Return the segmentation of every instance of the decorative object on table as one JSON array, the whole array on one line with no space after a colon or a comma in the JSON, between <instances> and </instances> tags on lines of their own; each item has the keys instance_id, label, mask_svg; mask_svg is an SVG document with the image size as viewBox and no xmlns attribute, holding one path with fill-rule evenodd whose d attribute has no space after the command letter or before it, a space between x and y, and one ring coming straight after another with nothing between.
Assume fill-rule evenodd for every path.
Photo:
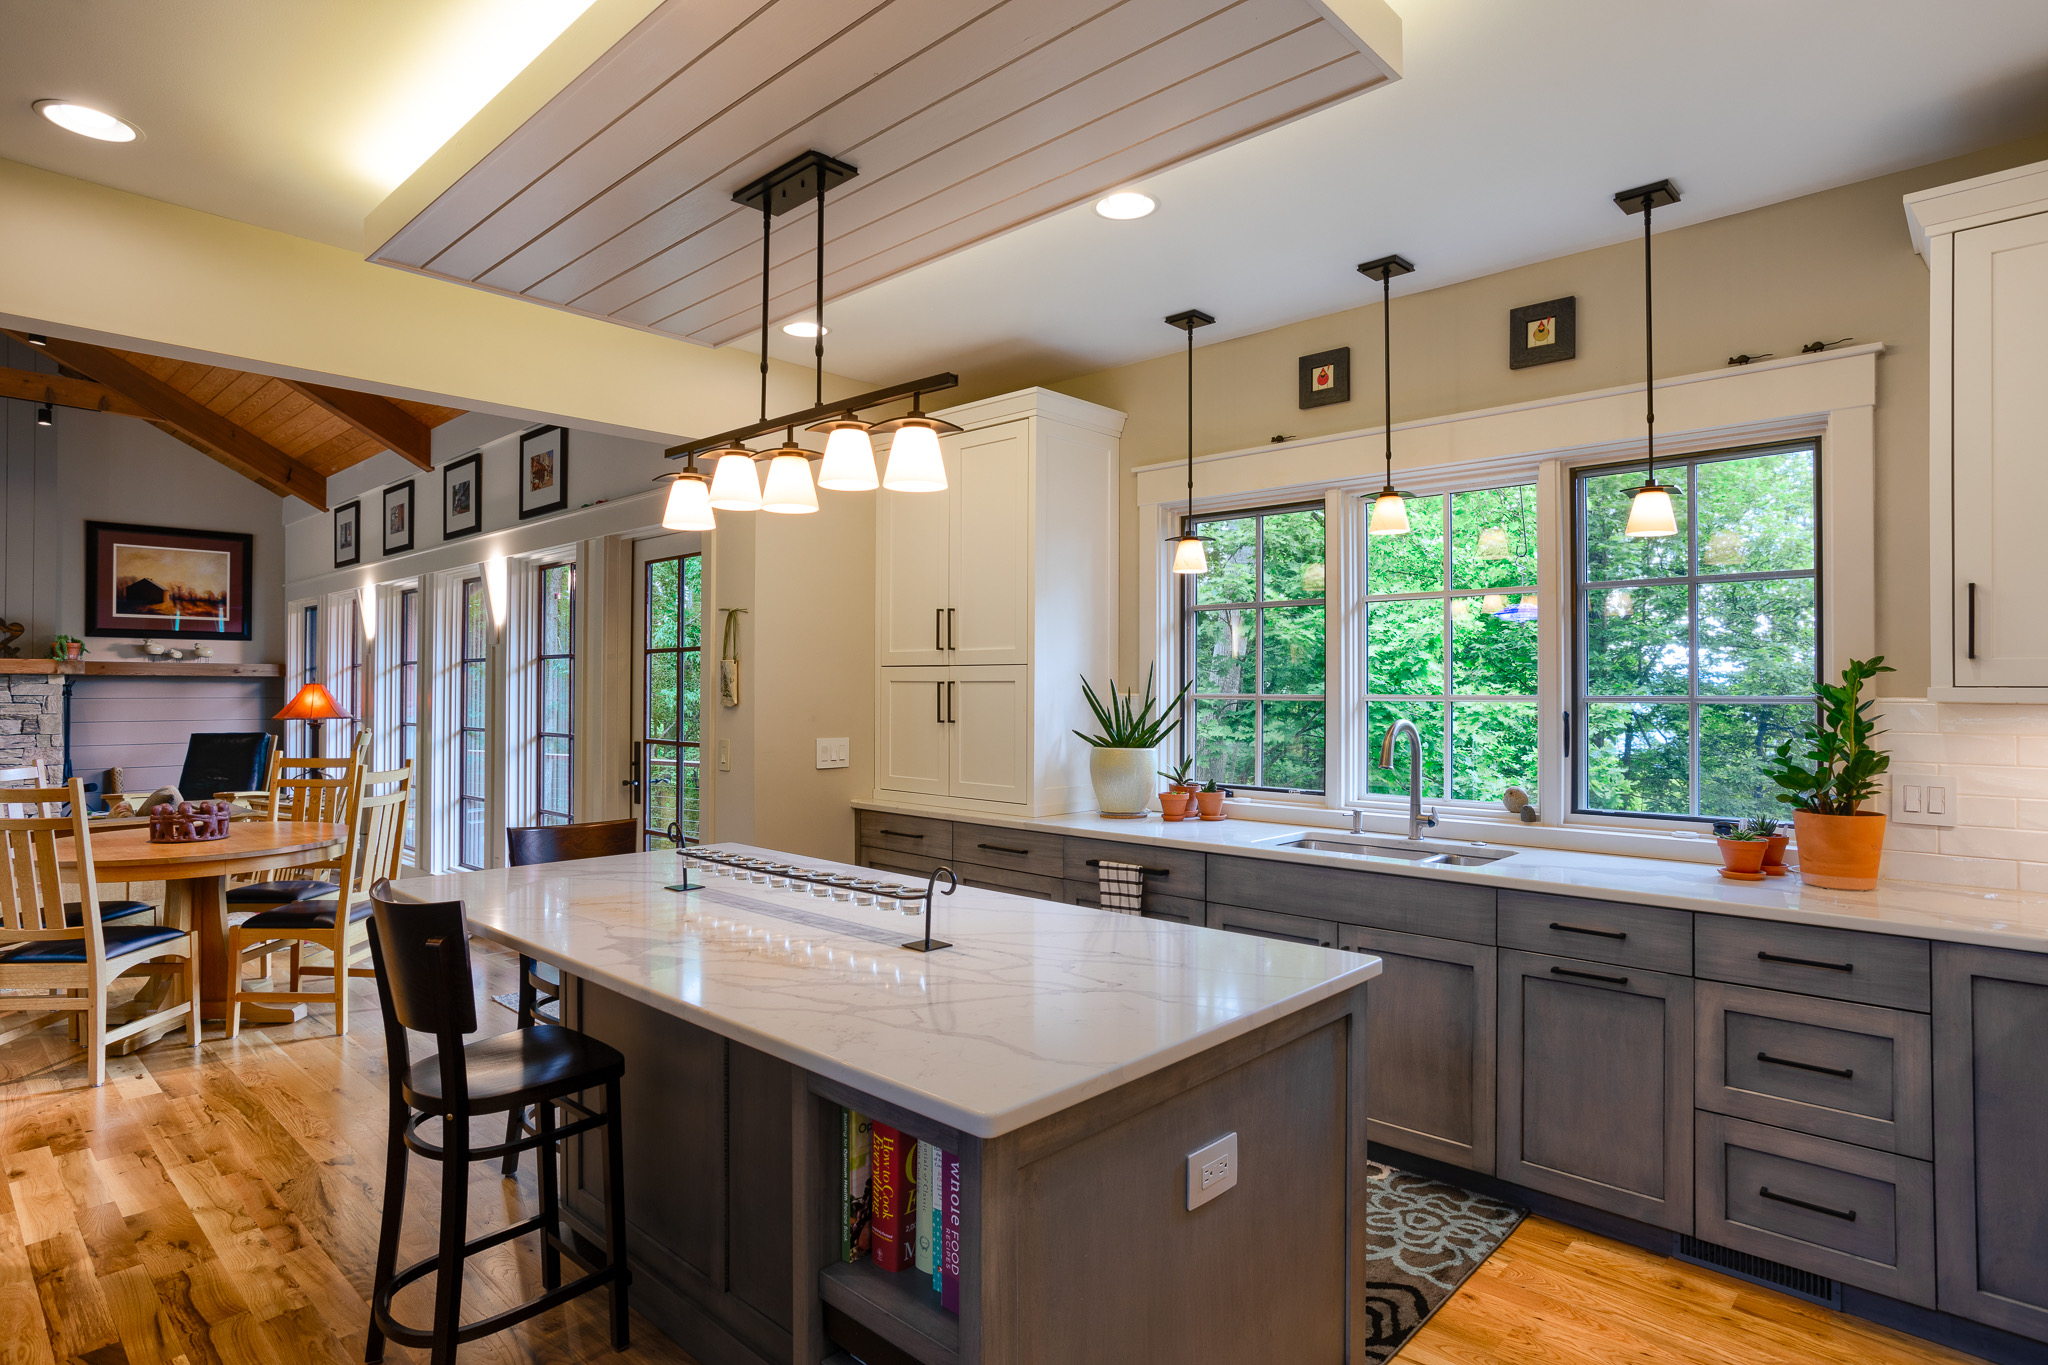
<instances>
[{"instance_id":1,"label":"decorative object on table","mask_svg":"<svg viewBox=\"0 0 2048 1365\"><path fill-rule=\"evenodd\" d=\"M719 665L719 699L722 706L732 708L741 705L741 665L738 615L748 613L746 608L726 608Z\"/></svg>"},{"instance_id":2,"label":"decorative object on table","mask_svg":"<svg viewBox=\"0 0 2048 1365\"><path fill-rule=\"evenodd\" d=\"M1350 348L1343 347L1300 357L1298 361L1298 408L1306 409L1347 402L1351 399Z\"/></svg>"},{"instance_id":3,"label":"decorative object on table","mask_svg":"<svg viewBox=\"0 0 2048 1365\"><path fill-rule=\"evenodd\" d=\"M0 620L0 658L19 658L19 647L15 642L25 633L26 627L24 623Z\"/></svg>"},{"instance_id":4,"label":"decorative object on table","mask_svg":"<svg viewBox=\"0 0 2048 1365\"><path fill-rule=\"evenodd\" d=\"M87 521L86 528L86 614L83 634L148 640L193 637L210 640L251 639L251 567L253 537L246 533L193 530Z\"/></svg>"},{"instance_id":5,"label":"decorative object on table","mask_svg":"<svg viewBox=\"0 0 2048 1365\"><path fill-rule=\"evenodd\" d=\"M150 815L157 809L167 806L174 807L183 802L184 798L178 788L171 786L163 786L155 789L138 802L130 801L134 815Z\"/></svg>"},{"instance_id":6,"label":"decorative object on table","mask_svg":"<svg viewBox=\"0 0 2048 1365\"><path fill-rule=\"evenodd\" d=\"M48 656L55 661L75 660L88 651L82 640L68 635L59 635L52 638Z\"/></svg>"},{"instance_id":7,"label":"decorative object on table","mask_svg":"<svg viewBox=\"0 0 2048 1365\"><path fill-rule=\"evenodd\" d=\"M1576 358L1576 297L1569 296L1544 302L1511 309L1509 316L1509 367L1519 369Z\"/></svg>"},{"instance_id":8,"label":"decorative object on table","mask_svg":"<svg viewBox=\"0 0 2048 1365\"><path fill-rule=\"evenodd\" d=\"M932 915L935 901L937 880L942 874L947 880L947 888L943 894L951 896L957 892L959 882L956 875L950 867L941 866L933 870L929 877L927 887L923 895L924 919L924 934L920 940L912 940L900 945L905 949L927 953L953 946L950 942L933 940L932 935Z\"/></svg>"},{"instance_id":9,"label":"decorative object on table","mask_svg":"<svg viewBox=\"0 0 2048 1365\"><path fill-rule=\"evenodd\" d=\"M1200 819L1204 821L1218 821L1228 818L1222 807L1227 794L1212 778L1194 795Z\"/></svg>"},{"instance_id":10,"label":"decorative object on table","mask_svg":"<svg viewBox=\"0 0 2048 1365\"><path fill-rule=\"evenodd\" d=\"M1194 425L1194 332L1197 327L1214 324L1214 317L1199 310L1187 310L1164 319L1168 324L1183 330L1187 338L1186 360L1187 368L1187 434L1186 467L1187 508L1178 536L1169 539L1174 548L1171 563L1172 572L1178 575L1205 574L1207 570L1206 538L1196 534L1193 513L1194 469L1193 431Z\"/></svg>"},{"instance_id":11,"label":"decorative object on table","mask_svg":"<svg viewBox=\"0 0 2048 1365\"><path fill-rule=\"evenodd\" d=\"M224 800L210 799L193 802L183 801L158 805L149 812L149 843L188 843L224 839L228 836L231 816L230 804Z\"/></svg>"},{"instance_id":12,"label":"decorative object on table","mask_svg":"<svg viewBox=\"0 0 2048 1365\"><path fill-rule=\"evenodd\" d=\"M451 462L443 468L443 540L454 540L481 532L481 452L477 451Z\"/></svg>"},{"instance_id":13,"label":"decorative object on table","mask_svg":"<svg viewBox=\"0 0 2048 1365\"><path fill-rule=\"evenodd\" d=\"M1656 482L1654 464L1654 320L1651 228L1654 208L1679 203L1680 194L1668 178L1615 194L1615 202L1627 214L1641 213L1644 218L1646 465L1645 483L1630 490L1631 504L1624 535L1636 538L1662 538L1678 534L1671 497L1678 489Z\"/></svg>"},{"instance_id":14,"label":"decorative object on table","mask_svg":"<svg viewBox=\"0 0 2048 1365\"><path fill-rule=\"evenodd\" d=\"M1723 830L1717 826L1716 839L1723 865L1720 870L1722 877L1738 880L1764 880L1762 865L1768 849L1768 840L1744 825L1734 825Z\"/></svg>"},{"instance_id":15,"label":"decorative object on table","mask_svg":"<svg viewBox=\"0 0 2048 1365\"><path fill-rule=\"evenodd\" d=\"M331 695L323 685L310 683L303 686L287 705L271 718L278 720L307 722L309 729L308 753L317 756L323 753L321 742L321 726L325 721L355 719L349 714L341 711ZM317 779L326 777L324 768L309 771L307 776Z\"/></svg>"},{"instance_id":16,"label":"decorative object on table","mask_svg":"<svg viewBox=\"0 0 2048 1365\"><path fill-rule=\"evenodd\" d=\"M1200 785L1189 777L1194 760L1188 755L1171 771L1159 770L1157 775L1166 779L1168 785L1159 795L1162 818L1171 821L1185 819L1188 815Z\"/></svg>"},{"instance_id":17,"label":"decorative object on table","mask_svg":"<svg viewBox=\"0 0 2048 1365\"><path fill-rule=\"evenodd\" d=\"M568 501L568 432L561 426L547 426L525 433L519 440L518 486L519 492L518 515L522 520L564 509Z\"/></svg>"},{"instance_id":18,"label":"decorative object on table","mask_svg":"<svg viewBox=\"0 0 2048 1365\"><path fill-rule=\"evenodd\" d=\"M408 479L383 489L382 498L382 554L387 556L410 551L414 548L415 480Z\"/></svg>"},{"instance_id":19,"label":"decorative object on table","mask_svg":"<svg viewBox=\"0 0 2048 1365\"><path fill-rule=\"evenodd\" d=\"M104 792L116 795L126 792L125 768L115 765L104 772L102 783Z\"/></svg>"},{"instance_id":20,"label":"decorative object on table","mask_svg":"<svg viewBox=\"0 0 2048 1365\"><path fill-rule=\"evenodd\" d=\"M1865 713L1874 702L1859 699L1864 683L1881 673L1893 672L1877 655L1869 660L1850 660L1838 685L1822 684L1818 690L1819 722L1806 728L1801 741L1788 740L1778 745L1772 779L1781 790L1775 799L1793 808L1800 877L1809 885L1841 890L1872 890L1876 887L1887 820L1883 813L1860 811L1859 806L1878 792L1877 778L1889 769L1889 756L1870 744L1879 732Z\"/></svg>"},{"instance_id":21,"label":"decorative object on table","mask_svg":"<svg viewBox=\"0 0 2048 1365\"><path fill-rule=\"evenodd\" d=\"M1107 860L1097 860L1099 905L1104 910L1131 915L1142 915L1145 872L1143 865Z\"/></svg>"},{"instance_id":22,"label":"decorative object on table","mask_svg":"<svg viewBox=\"0 0 2048 1365\"><path fill-rule=\"evenodd\" d=\"M333 514L334 544L334 567L338 569L359 564L361 555L360 536L360 500L352 500L336 507Z\"/></svg>"},{"instance_id":23,"label":"decorative object on table","mask_svg":"<svg viewBox=\"0 0 2048 1365\"><path fill-rule=\"evenodd\" d=\"M1357 270L1383 284L1383 421L1385 476L1383 488L1374 496L1367 532L1371 536L1406 534L1410 531L1406 508L1408 493L1395 489L1392 483L1391 344L1391 278L1415 271L1412 263L1397 254L1358 264Z\"/></svg>"},{"instance_id":24,"label":"decorative object on table","mask_svg":"<svg viewBox=\"0 0 2048 1365\"><path fill-rule=\"evenodd\" d=\"M1100 813L1109 818L1142 819L1151 801L1154 754L1158 746L1182 724L1178 711L1191 685L1187 683L1163 709L1155 699L1153 671L1149 669L1143 703L1137 706L1110 681L1110 705L1105 706L1085 678L1080 679L1083 691L1100 731L1095 737L1072 732L1091 746L1090 774Z\"/></svg>"},{"instance_id":25,"label":"decorative object on table","mask_svg":"<svg viewBox=\"0 0 2048 1365\"><path fill-rule=\"evenodd\" d=\"M203 660L209 659L213 657L213 650L208 646L202 644L194 647L191 651L196 658Z\"/></svg>"}]
</instances>

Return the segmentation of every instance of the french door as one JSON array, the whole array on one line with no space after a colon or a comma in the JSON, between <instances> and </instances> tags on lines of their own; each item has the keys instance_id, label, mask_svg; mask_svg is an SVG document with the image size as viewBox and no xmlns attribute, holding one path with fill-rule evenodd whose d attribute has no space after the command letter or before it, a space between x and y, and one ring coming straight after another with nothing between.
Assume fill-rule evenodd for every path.
<instances>
[{"instance_id":1,"label":"french door","mask_svg":"<svg viewBox=\"0 0 2048 1365\"><path fill-rule=\"evenodd\" d=\"M701 826L701 761L704 661L702 633L703 584L699 534L681 533L643 539L635 544L635 638L638 657L634 685L633 797L646 849L672 848L671 828L687 839L698 839Z\"/></svg>"}]
</instances>

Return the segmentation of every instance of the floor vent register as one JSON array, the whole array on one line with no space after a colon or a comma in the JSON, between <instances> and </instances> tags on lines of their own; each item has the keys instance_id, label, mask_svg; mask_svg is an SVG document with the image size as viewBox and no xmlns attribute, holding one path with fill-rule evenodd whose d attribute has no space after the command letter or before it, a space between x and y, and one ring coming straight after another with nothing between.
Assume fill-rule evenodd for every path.
<instances>
[{"instance_id":1,"label":"floor vent register","mask_svg":"<svg viewBox=\"0 0 2048 1365\"><path fill-rule=\"evenodd\" d=\"M1762 1285L1835 1309L1841 1308L1841 1286L1836 1280L1762 1257L1725 1247L1681 1233L1676 1255L1678 1259L1707 1267L1730 1276Z\"/></svg>"}]
</instances>

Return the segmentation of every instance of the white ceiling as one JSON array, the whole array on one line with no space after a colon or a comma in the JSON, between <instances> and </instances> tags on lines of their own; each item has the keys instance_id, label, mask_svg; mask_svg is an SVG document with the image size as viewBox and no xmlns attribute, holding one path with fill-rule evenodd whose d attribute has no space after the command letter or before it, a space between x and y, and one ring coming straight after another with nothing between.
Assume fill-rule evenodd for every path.
<instances>
[{"instance_id":1,"label":"white ceiling","mask_svg":"<svg viewBox=\"0 0 2048 1365\"><path fill-rule=\"evenodd\" d=\"M1352 270L1355 262L1398 250L1419 265L1396 289L1410 292L1632 237L1635 224L1611 205L1613 190L1670 175L1686 196L1658 222L1679 226L1929 161L2048 127L2048 4L2029 0L1392 0L1404 18L1404 80L1141 183L1161 204L1150 219L1112 223L1081 207L874 285L829 309L828 368L878 383L950 364L974 381L1047 379L1166 353L1180 337L1159 319L1191 305L1217 314L1210 341L1368 302L1377 288ZM444 133L496 91L586 0L0 0L0 156L356 249L364 216ZM126 146L91 143L45 124L28 106L44 95L94 103L139 124L145 139ZM810 343L778 337L778 354L807 362Z\"/></svg>"}]
</instances>

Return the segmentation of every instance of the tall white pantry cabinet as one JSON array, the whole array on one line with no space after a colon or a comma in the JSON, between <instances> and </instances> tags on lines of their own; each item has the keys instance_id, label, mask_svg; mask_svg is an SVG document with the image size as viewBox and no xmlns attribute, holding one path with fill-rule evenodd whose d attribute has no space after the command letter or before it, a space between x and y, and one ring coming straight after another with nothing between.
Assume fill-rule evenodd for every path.
<instances>
[{"instance_id":1,"label":"tall white pantry cabinet","mask_svg":"<svg viewBox=\"0 0 2048 1365\"><path fill-rule=\"evenodd\" d=\"M1069 732L1092 728L1079 680L1105 688L1115 659L1117 455L1125 414L1041 389L1029 389L934 413L966 430L941 438L949 487L943 494L879 492L877 503L877 799L1004 814L1052 815L1094 808L1085 744Z\"/></svg>"},{"instance_id":2,"label":"tall white pantry cabinet","mask_svg":"<svg viewBox=\"0 0 2048 1365\"><path fill-rule=\"evenodd\" d=\"M1905 205L1914 238L1930 269L1931 697L1944 699L2048 701L2048 614L2039 606L2048 576L2048 538L2041 529L2043 507L2048 507L2048 161L1906 196Z\"/></svg>"}]
</instances>

